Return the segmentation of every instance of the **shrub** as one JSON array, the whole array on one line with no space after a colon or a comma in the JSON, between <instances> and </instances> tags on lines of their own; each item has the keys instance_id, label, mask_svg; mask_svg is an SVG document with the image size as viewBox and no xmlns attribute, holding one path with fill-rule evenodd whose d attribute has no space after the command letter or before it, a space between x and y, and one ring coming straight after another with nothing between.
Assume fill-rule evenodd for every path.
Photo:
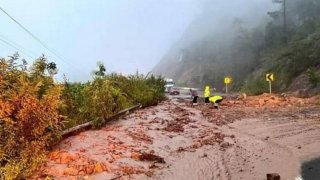
<instances>
[{"instance_id":1,"label":"shrub","mask_svg":"<svg viewBox=\"0 0 320 180\"><path fill-rule=\"evenodd\" d=\"M269 92L269 87L267 83L263 78L258 78L260 79L252 79L248 80L242 88L241 92L245 92L249 95L258 95L267 92Z\"/></svg>"},{"instance_id":2,"label":"shrub","mask_svg":"<svg viewBox=\"0 0 320 180\"><path fill-rule=\"evenodd\" d=\"M146 77L138 73L134 75L126 76L114 73L106 75L104 65L98 62L98 70L93 72L94 76L93 80L86 83L71 83L66 81L62 93L62 101L64 102L60 109L61 114L67 116L68 123L67 121L66 127L70 127L90 121L94 120L98 127L103 121L121 110L140 103L145 107L156 104L164 98L164 87L165 83L163 78L154 76Z\"/></svg>"},{"instance_id":3,"label":"shrub","mask_svg":"<svg viewBox=\"0 0 320 180\"><path fill-rule=\"evenodd\" d=\"M309 77L309 79L310 84L311 82L312 88L318 87L317 86L320 82L320 76L318 73L317 75L317 70L314 68L309 68L307 71L308 79Z\"/></svg>"},{"instance_id":4,"label":"shrub","mask_svg":"<svg viewBox=\"0 0 320 180\"><path fill-rule=\"evenodd\" d=\"M135 75L131 75L127 77L117 74L112 74L107 76L107 79L111 81L113 85L121 89L127 97L127 99L133 103L133 104L137 104L139 103L146 107L146 106L155 105L164 98L164 88L165 82L163 78L161 77L154 77L156 76L152 75L149 77L145 77L141 74L137 73Z\"/></svg>"},{"instance_id":5,"label":"shrub","mask_svg":"<svg viewBox=\"0 0 320 180\"><path fill-rule=\"evenodd\" d=\"M0 179L20 179L27 176L40 165L44 157L46 151L46 147L56 138L60 131L60 126L61 118L58 113L57 109L59 105L60 87L45 82L53 81L50 76L46 76L45 69L28 71L15 63L19 59L16 57L8 60L4 59L0 59L0 139ZM39 59L39 61L47 63L45 59ZM37 75L30 72L37 72ZM33 67L37 67L36 63Z\"/></svg>"},{"instance_id":6,"label":"shrub","mask_svg":"<svg viewBox=\"0 0 320 180\"><path fill-rule=\"evenodd\" d=\"M63 116L67 119L67 127L71 127L89 121L95 120L96 124L99 125L106 119L123 109L141 102L145 106L156 104L164 98L164 81L161 77L155 78L153 75L148 78L138 74L131 76L124 76L116 74L105 75L105 69L102 63L99 64L99 70L95 71L93 80L86 83L71 83L66 81L64 84L58 84L54 82L53 77L57 72L56 65L49 61L43 56L36 60L29 71L25 62L18 63L19 57L17 53L8 59L0 59L0 170L0 179L23 179L29 176L43 161L45 157L47 147L58 140L61 133Z\"/></svg>"},{"instance_id":7,"label":"shrub","mask_svg":"<svg viewBox=\"0 0 320 180\"><path fill-rule=\"evenodd\" d=\"M64 123L66 129L67 128L75 126L75 125L83 123L87 121L84 119L80 119L81 109L84 105L84 101L85 97L84 94L84 90L85 84L81 83L71 83L65 80L65 82L63 85L63 89L61 93L61 100L62 102L59 108L59 112L63 115L65 116L66 120L65 125Z\"/></svg>"},{"instance_id":8,"label":"shrub","mask_svg":"<svg viewBox=\"0 0 320 180\"><path fill-rule=\"evenodd\" d=\"M131 105L126 99L124 95L121 90L117 88L112 86L109 80L105 79L96 79L86 84L84 90L84 94L85 98L84 101L84 105L81 109L81 113L82 119L95 120L98 124L123 109Z\"/></svg>"}]
</instances>

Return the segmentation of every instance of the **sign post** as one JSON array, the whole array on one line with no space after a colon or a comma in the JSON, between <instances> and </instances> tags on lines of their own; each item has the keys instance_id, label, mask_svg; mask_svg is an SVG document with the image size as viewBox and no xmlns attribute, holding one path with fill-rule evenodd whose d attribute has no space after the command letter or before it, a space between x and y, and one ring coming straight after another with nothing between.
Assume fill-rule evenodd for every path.
<instances>
[{"instance_id":1,"label":"sign post","mask_svg":"<svg viewBox=\"0 0 320 180\"><path fill-rule=\"evenodd\" d=\"M266 76L266 81L270 82L269 83L269 93L272 94L272 81L274 81L274 74L272 73L267 73Z\"/></svg>"},{"instance_id":2,"label":"sign post","mask_svg":"<svg viewBox=\"0 0 320 180\"><path fill-rule=\"evenodd\" d=\"M272 84L270 80L269 83L269 93L272 94Z\"/></svg>"},{"instance_id":3,"label":"sign post","mask_svg":"<svg viewBox=\"0 0 320 180\"><path fill-rule=\"evenodd\" d=\"M229 84L232 82L232 78L228 76L227 75L224 79L224 82L226 86L226 94L228 94L228 84Z\"/></svg>"},{"instance_id":4,"label":"sign post","mask_svg":"<svg viewBox=\"0 0 320 180\"><path fill-rule=\"evenodd\" d=\"M228 84L226 84L226 94L228 94Z\"/></svg>"}]
</instances>

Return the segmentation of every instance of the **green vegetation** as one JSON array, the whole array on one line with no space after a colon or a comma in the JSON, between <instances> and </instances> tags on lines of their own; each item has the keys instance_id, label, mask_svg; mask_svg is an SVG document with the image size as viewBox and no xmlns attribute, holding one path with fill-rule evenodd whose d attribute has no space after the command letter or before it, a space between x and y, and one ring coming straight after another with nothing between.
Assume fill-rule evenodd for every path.
<instances>
[{"instance_id":1,"label":"green vegetation","mask_svg":"<svg viewBox=\"0 0 320 180\"><path fill-rule=\"evenodd\" d=\"M269 55L266 55L266 61L263 64L262 68L257 69L262 73L259 74L251 75L251 79L245 83L243 89L253 94L265 92L266 91L262 91L258 92L254 89L259 88L258 82L265 77L265 73L272 72L276 74L276 81L274 82L274 86L276 90L281 91L285 90L291 84L292 80L298 76L303 73L307 73L312 87L317 87L318 79L316 71L320 63L320 52L319 48L320 38L320 30L301 40L290 41L287 47L282 48L279 50L274 50L273 53L274 53L272 57L267 57Z\"/></svg>"},{"instance_id":2,"label":"green vegetation","mask_svg":"<svg viewBox=\"0 0 320 180\"><path fill-rule=\"evenodd\" d=\"M98 70L94 72L94 76L93 80L85 83L71 83L66 81L62 93L63 106L60 108L60 112L67 117L68 120L67 127L70 127L90 121L95 120L97 125L101 124L103 121L121 110L137 104L140 104L145 107L155 105L160 101L164 99L164 80L160 77L156 77L152 75L149 77L145 77L138 73L136 75L124 76L120 74L109 74L107 75L104 73L105 69L102 64L98 64Z\"/></svg>"},{"instance_id":3,"label":"green vegetation","mask_svg":"<svg viewBox=\"0 0 320 180\"><path fill-rule=\"evenodd\" d=\"M320 83L320 74L318 74L315 68L311 68L307 70L307 74L309 79L309 81L313 88L316 88Z\"/></svg>"},{"instance_id":4,"label":"green vegetation","mask_svg":"<svg viewBox=\"0 0 320 180\"><path fill-rule=\"evenodd\" d=\"M0 164L0 179L10 180L15 179L23 179L29 176L43 161L45 157L47 148L58 141L63 128L71 127L89 121L95 120L97 125L101 124L105 119L113 115L119 111L130 106L140 103L144 106L155 105L164 98L164 80L160 77L157 78L153 76L148 77L138 74L130 76L125 76L118 74L105 74L105 68L103 64L98 64L98 70L94 72L93 80L85 83L76 83L66 82L61 84L54 81L53 77L57 72L57 68L54 62L50 62L43 56L35 60L34 64L29 68L24 60L20 60L18 53L8 58L1 58L0 61Z\"/></svg>"}]
</instances>

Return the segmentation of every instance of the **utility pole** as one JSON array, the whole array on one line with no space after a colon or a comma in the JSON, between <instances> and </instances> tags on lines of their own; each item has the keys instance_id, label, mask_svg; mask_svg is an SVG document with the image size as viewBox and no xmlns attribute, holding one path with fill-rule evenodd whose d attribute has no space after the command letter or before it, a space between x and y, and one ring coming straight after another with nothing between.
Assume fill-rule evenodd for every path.
<instances>
[{"instance_id":1,"label":"utility pole","mask_svg":"<svg viewBox=\"0 0 320 180\"><path fill-rule=\"evenodd\" d=\"M284 40L284 44L287 45L287 23L286 14L287 16L286 7L286 0L282 0L283 2L283 20L284 26L283 24L284 28L283 26L284 30L283 29L284 33L284 38L283 36Z\"/></svg>"},{"instance_id":2,"label":"utility pole","mask_svg":"<svg viewBox=\"0 0 320 180\"><path fill-rule=\"evenodd\" d=\"M268 13L271 17L275 18L280 17L278 16L282 14L283 18L283 36L282 40L285 46L286 44L287 46L287 40L288 42L287 35L287 0L274 0L271 2L281 4L283 7L282 11L284 12L278 11L268 12Z\"/></svg>"}]
</instances>

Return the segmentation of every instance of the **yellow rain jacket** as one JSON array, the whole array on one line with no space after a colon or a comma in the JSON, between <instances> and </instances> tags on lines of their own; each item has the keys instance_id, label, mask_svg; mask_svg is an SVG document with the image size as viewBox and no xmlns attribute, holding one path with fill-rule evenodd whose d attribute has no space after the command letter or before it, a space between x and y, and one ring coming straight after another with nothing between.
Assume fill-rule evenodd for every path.
<instances>
[{"instance_id":1,"label":"yellow rain jacket","mask_svg":"<svg viewBox=\"0 0 320 180\"><path fill-rule=\"evenodd\" d=\"M215 103L219 100L223 100L224 99L220 96L213 96L209 98L209 100L211 103Z\"/></svg>"},{"instance_id":2,"label":"yellow rain jacket","mask_svg":"<svg viewBox=\"0 0 320 180\"><path fill-rule=\"evenodd\" d=\"M210 97L210 87L209 86L205 86L204 95L205 98Z\"/></svg>"}]
</instances>

